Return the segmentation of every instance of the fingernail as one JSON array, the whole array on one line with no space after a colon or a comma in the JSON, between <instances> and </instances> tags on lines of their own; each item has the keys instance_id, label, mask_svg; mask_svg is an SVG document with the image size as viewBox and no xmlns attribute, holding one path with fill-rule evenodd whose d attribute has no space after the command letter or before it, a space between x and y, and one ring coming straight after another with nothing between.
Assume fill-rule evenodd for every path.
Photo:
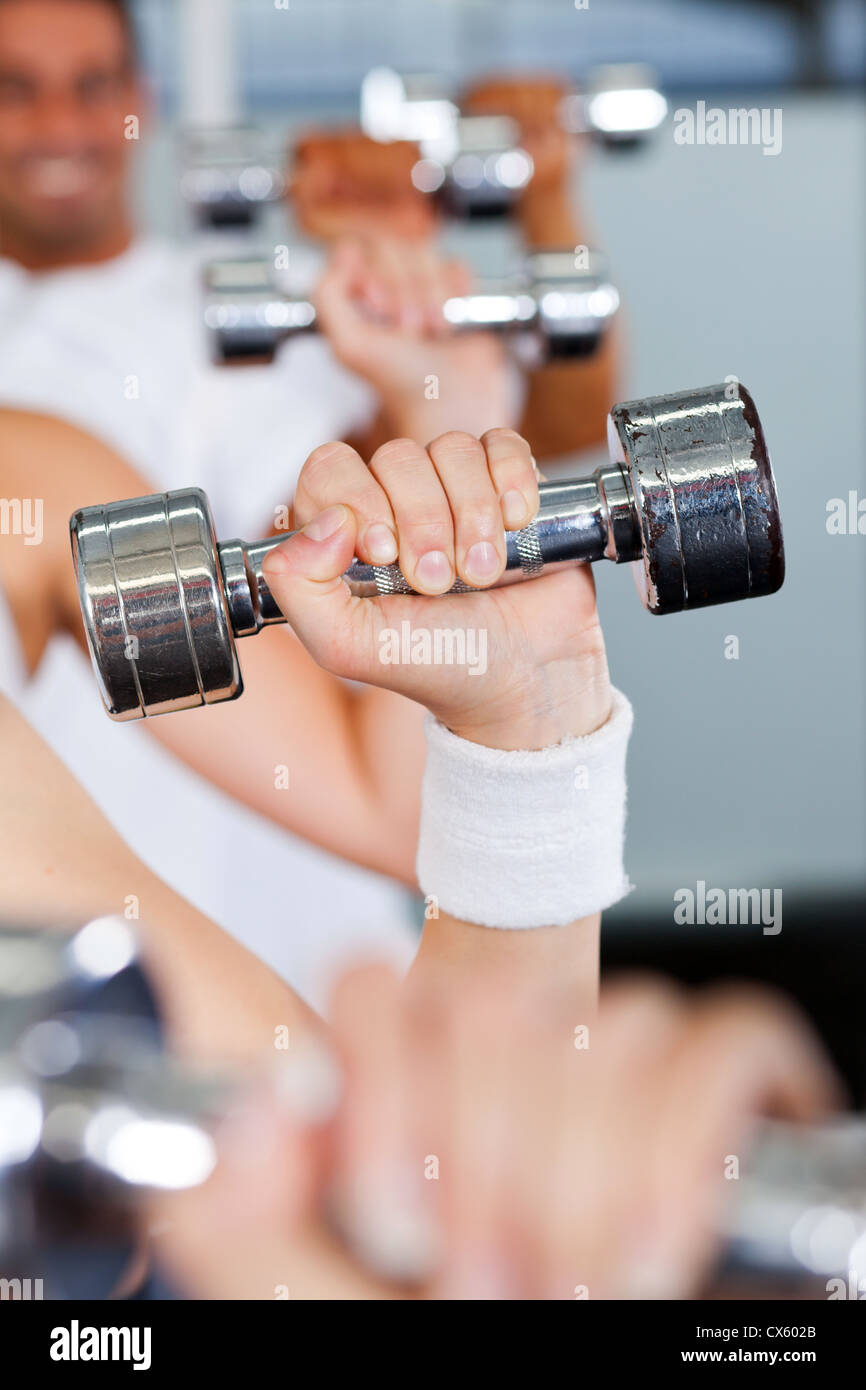
<instances>
[{"instance_id":1,"label":"fingernail","mask_svg":"<svg viewBox=\"0 0 866 1390\"><path fill-rule=\"evenodd\" d=\"M222 1163L236 1172L259 1168L279 1154L282 1137L279 1119L274 1107L263 1095L257 1093L245 1099L225 1117L220 1132L219 1152Z\"/></svg>"},{"instance_id":2,"label":"fingernail","mask_svg":"<svg viewBox=\"0 0 866 1390\"><path fill-rule=\"evenodd\" d=\"M402 1283L419 1283L432 1274L439 1256L439 1241L432 1215L425 1210L418 1191L418 1184L400 1166L392 1173L381 1172L355 1183L347 1201L339 1203L337 1219L346 1237L362 1260L383 1277Z\"/></svg>"},{"instance_id":3,"label":"fingernail","mask_svg":"<svg viewBox=\"0 0 866 1390\"><path fill-rule=\"evenodd\" d=\"M426 588L437 589L443 589L451 585L452 573L451 566L447 556L442 551L432 551L424 554L419 560L415 570L416 579Z\"/></svg>"},{"instance_id":4,"label":"fingernail","mask_svg":"<svg viewBox=\"0 0 866 1390\"><path fill-rule=\"evenodd\" d=\"M342 1076L336 1060L324 1046L315 1041L306 1041L287 1052L271 1072L274 1095L277 1102L292 1119L303 1125L318 1125L326 1123L337 1112L342 1092Z\"/></svg>"},{"instance_id":5,"label":"fingernail","mask_svg":"<svg viewBox=\"0 0 866 1390\"><path fill-rule=\"evenodd\" d=\"M322 542L328 539L338 531L346 521L348 514L346 508L338 505L327 509L312 520L303 529L303 534L315 542Z\"/></svg>"},{"instance_id":6,"label":"fingernail","mask_svg":"<svg viewBox=\"0 0 866 1390\"><path fill-rule=\"evenodd\" d=\"M290 561L288 553L288 546L292 543L287 540L266 555L263 562L263 572L267 578L268 572L272 575L280 575L288 572L290 568Z\"/></svg>"},{"instance_id":7,"label":"fingernail","mask_svg":"<svg viewBox=\"0 0 866 1390\"><path fill-rule=\"evenodd\" d=\"M529 506L526 499L521 492L516 489L511 489L504 494L501 500L501 507L505 525L510 528L517 529L523 526L528 519L529 511Z\"/></svg>"},{"instance_id":8,"label":"fingernail","mask_svg":"<svg viewBox=\"0 0 866 1390\"><path fill-rule=\"evenodd\" d=\"M472 546L467 553L465 563L465 571L471 582L483 583L493 578L499 571L501 567L499 557L494 546L488 542L480 542Z\"/></svg>"},{"instance_id":9,"label":"fingernail","mask_svg":"<svg viewBox=\"0 0 866 1390\"><path fill-rule=\"evenodd\" d=\"M365 537L365 546L374 564L380 565L389 564L397 560L398 548L396 538L391 529L385 523L375 523L368 527Z\"/></svg>"}]
</instances>

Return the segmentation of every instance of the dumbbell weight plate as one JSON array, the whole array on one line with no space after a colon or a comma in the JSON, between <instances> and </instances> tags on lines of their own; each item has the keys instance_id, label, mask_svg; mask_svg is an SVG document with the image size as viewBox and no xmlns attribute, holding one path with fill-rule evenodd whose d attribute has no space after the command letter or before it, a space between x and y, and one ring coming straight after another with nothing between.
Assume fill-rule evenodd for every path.
<instances>
[{"instance_id":1,"label":"dumbbell weight plate","mask_svg":"<svg viewBox=\"0 0 866 1390\"><path fill-rule=\"evenodd\" d=\"M573 251L540 250L527 257L526 273L533 286L533 295L537 303L536 328L540 361L571 360L594 355L619 306L621 297L610 279L605 257L597 252L588 252L587 265L578 268Z\"/></svg>"},{"instance_id":2,"label":"dumbbell weight plate","mask_svg":"<svg viewBox=\"0 0 866 1390\"><path fill-rule=\"evenodd\" d=\"M154 715L236 698L243 688L227 606L213 520L204 493L191 489L88 510L77 515L72 531L72 546L87 639L107 710L115 720L140 719L145 710Z\"/></svg>"},{"instance_id":3,"label":"dumbbell weight plate","mask_svg":"<svg viewBox=\"0 0 866 1390\"><path fill-rule=\"evenodd\" d=\"M751 394L739 384L725 383L714 387L614 406L607 426L611 456L627 469L642 535L643 555L633 566L641 600L652 613L666 613L774 593L784 581L784 550L775 486L763 430Z\"/></svg>"}]
</instances>

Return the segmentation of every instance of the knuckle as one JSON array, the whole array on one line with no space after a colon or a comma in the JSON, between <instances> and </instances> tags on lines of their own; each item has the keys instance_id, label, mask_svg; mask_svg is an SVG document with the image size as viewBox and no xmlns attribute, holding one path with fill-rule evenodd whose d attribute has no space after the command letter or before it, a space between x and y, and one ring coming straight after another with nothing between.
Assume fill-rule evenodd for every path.
<instances>
[{"instance_id":1,"label":"knuckle","mask_svg":"<svg viewBox=\"0 0 866 1390\"><path fill-rule=\"evenodd\" d=\"M345 443L335 441L318 446L309 456L302 471L299 481L308 491L315 491L328 481L337 465L350 460L354 457L354 451Z\"/></svg>"},{"instance_id":2,"label":"knuckle","mask_svg":"<svg viewBox=\"0 0 866 1390\"><path fill-rule=\"evenodd\" d=\"M409 463L418 463L420 456L419 446L412 440L407 438L397 438L381 445L376 451L370 463L371 470L375 471L382 468L390 470L396 466L404 466Z\"/></svg>"},{"instance_id":3,"label":"knuckle","mask_svg":"<svg viewBox=\"0 0 866 1390\"><path fill-rule=\"evenodd\" d=\"M469 497L458 505L457 520L458 529L491 540L501 539L504 531L501 512L494 498L483 494Z\"/></svg>"},{"instance_id":4,"label":"knuckle","mask_svg":"<svg viewBox=\"0 0 866 1390\"><path fill-rule=\"evenodd\" d=\"M450 517L425 512L418 516L413 515L400 526L401 542L408 543L412 548L426 549L432 545L438 548L447 549L453 545L453 528Z\"/></svg>"},{"instance_id":5,"label":"knuckle","mask_svg":"<svg viewBox=\"0 0 866 1390\"><path fill-rule=\"evenodd\" d=\"M482 442L487 445L501 446L519 453L524 453L528 459L529 447L525 439L514 428L503 426L501 427L494 427L485 432L482 438Z\"/></svg>"},{"instance_id":6,"label":"knuckle","mask_svg":"<svg viewBox=\"0 0 866 1390\"><path fill-rule=\"evenodd\" d=\"M431 453L443 451L459 455L463 454L477 457L481 451L480 441L474 436L467 432L452 430L444 433L436 438L429 447Z\"/></svg>"}]
</instances>

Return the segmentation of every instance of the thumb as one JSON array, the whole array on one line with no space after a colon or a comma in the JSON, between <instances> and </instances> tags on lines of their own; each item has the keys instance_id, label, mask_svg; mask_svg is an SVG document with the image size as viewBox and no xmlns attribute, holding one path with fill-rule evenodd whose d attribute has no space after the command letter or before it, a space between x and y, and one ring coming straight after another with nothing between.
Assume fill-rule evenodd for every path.
<instances>
[{"instance_id":1,"label":"thumb","mask_svg":"<svg viewBox=\"0 0 866 1390\"><path fill-rule=\"evenodd\" d=\"M356 518L347 506L336 505L322 512L267 556L263 563L263 575L278 605L301 640L319 665L339 675L351 676L356 667L364 667L362 652L375 637L375 627L379 617L375 603L354 596L341 578L355 556Z\"/></svg>"}]
</instances>

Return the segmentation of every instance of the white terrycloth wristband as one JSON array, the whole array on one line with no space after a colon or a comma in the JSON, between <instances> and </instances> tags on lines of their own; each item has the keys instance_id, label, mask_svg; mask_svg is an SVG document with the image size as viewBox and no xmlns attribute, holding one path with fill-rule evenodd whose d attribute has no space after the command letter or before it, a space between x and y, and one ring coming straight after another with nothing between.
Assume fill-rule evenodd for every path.
<instances>
[{"instance_id":1,"label":"white terrycloth wristband","mask_svg":"<svg viewBox=\"0 0 866 1390\"><path fill-rule=\"evenodd\" d=\"M520 929L567 924L612 906L631 890L623 865L626 794L625 761L634 712L626 696L614 689L612 715L596 732L538 751L498 751L458 738L431 716L426 721L427 752L417 864L418 879L423 894L451 916L483 926Z\"/></svg>"}]
</instances>

